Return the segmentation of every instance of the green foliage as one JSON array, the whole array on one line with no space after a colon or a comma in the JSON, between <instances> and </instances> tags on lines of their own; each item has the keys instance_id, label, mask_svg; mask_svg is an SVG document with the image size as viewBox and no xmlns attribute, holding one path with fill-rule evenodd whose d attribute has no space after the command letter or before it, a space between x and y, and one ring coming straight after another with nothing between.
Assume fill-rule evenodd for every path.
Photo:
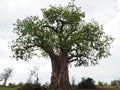
<instances>
[{"instance_id":1,"label":"green foliage","mask_svg":"<svg viewBox=\"0 0 120 90\"><path fill-rule=\"evenodd\" d=\"M96 88L95 81L91 78L85 78L87 79L83 78L82 77L82 81L78 84L78 88L81 89L81 88L86 89L92 89Z\"/></svg>"},{"instance_id":2,"label":"green foliage","mask_svg":"<svg viewBox=\"0 0 120 90\"><path fill-rule=\"evenodd\" d=\"M54 55L60 56L62 54L60 53L65 53L69 63L73 62L74 61L76 62L75 66L85 66L94 65L98 64L99 60L103 58L107 57L110 55L109 48L110 50L110 45L114 39L110 36L106 35L104 31L103 30L103 26L93 20L90 21L92 22L86 22L84 21L85 13L81 11L81 8L76 6L73 2L68 2L70 3L66 6L60 6L62 5L56 6L51 6L48 8L42 9L43 17L41 20L38 16L32 16L28 17L23 20L19 20L18 18L17 22L13 25L15 26L14 31L18 36L18 38L17 39L12 41L11 50L12 48L13 53L13 57L15 57L18 61L18 59L27 60L31 58L36 55L37 55L41 54L36 51L41 51L42 55L51 57Z\"/></svg>"},{"instance_id":3,"label":"green foliage","mask_svg":"<svg viewBox=\"0 0 120 90\"><path fill-rule=\"evenodd\" d=\"M103 85L104 87L104 83L100 81L98 82L98 86L102 87Z\"/></svg>"},{"instance_id":4,"label":"green foliage","mask_svg":"<svg viewBox=\"0 0 120 90\"><path fill-rule=\"evenodd\" d=\"M84 16L85 18L85 13L83 12L81 12L80 7L76 7L74 3L72 2L71 2L67 5L69 6L63 7L61 5L59 6L50 6L50 8L48 9L42 9L43 15L46 21L48 21L48 23L52 24L57 23L57 20L64 20L68 22L70 24L74 24L79 23L80 19L81 21Z\"/></svg>"},{"instance_id":5,"label":"green foliage","mask_svg":"<svg viewBox=\"0 0 120 90\"><path fill-rule=\"evenodd\" d=\"M109 84L104 82L98 81L98 87L107 87L108 85Z\"/></svg>"}]
</instances>

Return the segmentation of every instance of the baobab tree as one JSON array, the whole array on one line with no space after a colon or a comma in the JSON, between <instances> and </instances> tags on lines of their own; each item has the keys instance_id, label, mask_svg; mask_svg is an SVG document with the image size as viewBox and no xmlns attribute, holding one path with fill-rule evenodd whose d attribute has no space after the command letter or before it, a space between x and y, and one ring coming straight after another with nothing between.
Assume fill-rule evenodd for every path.
<instances>
[{"instance_id":1,"label":"baobab tree","mask_svg":"<svg viewBox=\"0 0 120 90\"><path fill-rule=\"evenodd\" d=\"M99 60L103 58L108 57L110 54L109 50L110 48L111 43L114 39L110 36L105 34L103 30L103 26L96 22L96 21L92 20L89 22L85 22L84 17L85 17L85 13L81 11L80 7L78 7L73 3L75 2L68 2L70 3L66 6L60 6L62 5L56 6L51 6L47 8L41 10L43 14L43 18L39 18L39 16L32 16L28 17L23 20L19 20L18 18L17 22L14 25L14 32L18 35L17 39L12 41L12 45L11 46L14 58L23 60L27 60L31 59L34 55L38 55L38 52L35 52L36 50L42 53L50 58L52 66L51 85L52 90L58 90L56 89L63 90L70 90L70 84L69 79L68 66L73 63L72 62L76 63L75 66L85 66L94 65L98 64Z\"/></svg>"}]
</instances>

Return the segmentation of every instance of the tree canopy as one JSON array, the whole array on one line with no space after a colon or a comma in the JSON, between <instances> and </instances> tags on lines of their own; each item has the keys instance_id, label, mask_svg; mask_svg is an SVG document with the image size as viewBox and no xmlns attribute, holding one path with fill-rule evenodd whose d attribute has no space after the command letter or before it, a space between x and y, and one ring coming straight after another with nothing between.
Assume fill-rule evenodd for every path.
<instances>
[{"instance_id":1,"label":"tree canopy","mask_svg":"<svg viewBox=\"0 0 120 90\"><path fill-rule=\"evenodd\" d=\"M31 58L35 55L37 55L36 50L39 50L46 55L50 56L51 54L52 53L58 56L63 52L67 53L67 58L69 63L70 63L74 61L77 63L74 65L78 66L85 65L83 66L93 65L97 64L100 59L107 57L110 55L109 48L110 50L110 45L113 39L111 36L105 34L103 30L103 26L101 25L97 22L93 20L89 22L85 22L84 17L85 17L85 13L81 11L81 8L76 6L73 2L72 2L65 6L60 6L62 5L56 6L51 6L48 8L42 9L43 17L41 18L38 16L32 16L28 17L23 20L19 20L18 18L17 22L13 25L15 26L14 31L18 36L19 37L15 40L11 42L13 42L11 48L14 53L13 57L15 57L18 61L18 59L27 60Z\"/></svg>"}]
</instances>

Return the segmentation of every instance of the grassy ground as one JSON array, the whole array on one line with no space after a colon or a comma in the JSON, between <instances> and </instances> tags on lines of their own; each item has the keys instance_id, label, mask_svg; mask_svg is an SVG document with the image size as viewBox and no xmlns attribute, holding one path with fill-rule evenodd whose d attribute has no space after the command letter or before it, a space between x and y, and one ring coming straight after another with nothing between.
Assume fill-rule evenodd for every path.
<instances>
[{"instance_id":1,"label":"grassy ground","mask_svg":"<svg viewBox=\"0 0 120 90\"><path fill-rule=\"evenodd\" d=\"M114 89L112 88L108 88L102 89L104 88L100 89L77 89L80 90L120 90L120 87L119 89L115 88Z\"/></svg>"},{"instance_id":2,"label":"grassy ground","mask_svg":"<svg viewBox=\"0 0 120 90\"><path fill-rule=\"evenodd\" d=\"M72 89L75 90L120 90L120 87L109 86L106 86L102 87L97 87L97 89Z\"/></svg>"},{"instance_id":3,"label":"grassy ground","mask_svg":"<svg viewBox=\"0 0 120 90\"><path fill-rule=\"evenodd\" d=\"M0 87L0 90L17 90L17 87L12 87L14 88L8 87Z\"/></svg>"},{"instance_id":4,"label":"grassy ground","mask_svg":"<svg viewBox=\"0 0 120 90\"><path fill-rule=\"evenodd\" d=\"M120 90L120 88L100 88L98 89L77 89L80 90Z\"/></svg>"},{"instance_id":5,"label":"grassy ground","mask_svg":"<svg viewBox=\"0 0 120 90\"><path fill-rule=\"evenodd\" d=\"M80 90L120 90L120 88L112 87L101 87L103 88L93 89L77 89Z\"/></svg>"},{"instance_id":6,"label":"grassy ground","mask_svg":"<svg viewBox=\"0 0 120 90\"><path fill-rule=\"evenodd\" d=\"M110 88L105 87L105 88L93 89L74 89L77 90L120 90L120 88L115 88L111 87L113 88L109 87ZM11 87L0 87L0 90L17 90L17 87L9 88Z\"/></svg>"}]
</instances>

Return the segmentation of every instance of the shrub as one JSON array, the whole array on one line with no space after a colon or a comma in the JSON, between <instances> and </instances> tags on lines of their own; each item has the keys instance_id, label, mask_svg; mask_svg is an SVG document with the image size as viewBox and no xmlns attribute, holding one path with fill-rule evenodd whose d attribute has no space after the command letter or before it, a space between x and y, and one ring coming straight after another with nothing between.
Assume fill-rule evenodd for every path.
<instances>
[{"instance_id":1,"label":"shrub","mask_svg":"<svg viewBox=\"0 0 120 90\"><path fill-rule=\"evenodd\" d=\"M50 90L50 86L49 82L47 82L41 87L48 89L46 90Z\"/></svg>"},{"instance_id":2,"label":"shrub","mask_svg":"<svg viewBox=\"0 0 120 90\"><path fill-rule=\"evenodd\" d=\"M47 89L43 87L39 84L25 83L27 84L25 84L17 89L18 90L47 90Z\"/></svg>"},{"instance_id":3,"label":"shrub","mask_svg":"<svg viewBox=\"0 0 120 90\"><path fill-rule=\"evenodd\" d=\"M27 83L22 86L17 89L19 90L32 90L33 86L32 83Z\"/></svg>"},{"instance_id":4,"label":"shrub","mask_svg":"<svg viewBox=\"0 0 120 90\"><path fill-rule=\"evenodd\" d=\"M21 83L17 84L17 87L21 87L25 84L23 82L19 82Z\"/></svg>"},{"instance_id":5,"label":"shrub","mask_svg":"<svg viewBox=\"0 0 120 90\"><path fill-rule=\"evenodd\" d=\"M17 86L13 83L9 83L8 86L11 87L15 87Z\"/></svg>"},{"instance_id":6,"label":"shrub","mask_svg":"<svg viewBox=\"0 0 120 90\"><path fill-rule=\"evenodd\" d=\"M103 85L104 87L104 83L100 81L98 82L98 86L102 87Z\"/></svg>"},{"instance_id":7,"label":"shrub","mask_svg":"<svg viewBox=\"0 0 120 90\"><path fill-rule=\"evenodd\" d=\"M82 78L82 80L78 85L79 90L80 89L83 88L88 89L92 89L96 88L95 81L91 78L86 78L88 79Z\"/></svg>"}]
</instances>

